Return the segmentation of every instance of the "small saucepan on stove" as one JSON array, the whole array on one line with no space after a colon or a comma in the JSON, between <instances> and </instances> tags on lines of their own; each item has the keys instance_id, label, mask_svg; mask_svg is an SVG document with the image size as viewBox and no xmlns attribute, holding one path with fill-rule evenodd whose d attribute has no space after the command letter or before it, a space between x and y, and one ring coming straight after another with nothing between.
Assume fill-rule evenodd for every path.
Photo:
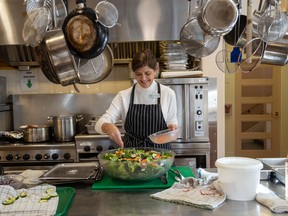
<instances>
[{"instance_id":1,"label":"small saucepan on stove","mask_svg":"<svg viewBox=\"0 0 288 216\"><path fill-rule=\"evenodd\" d=\"M25 141L23 142L37 143L41 142L50 141L52 137L52 126L50 125L22 125L24 126L20 126L20 130L18 131L13 131L9 132L5 131L0 131L0 135L3 136L13 139L22 139Z\"/></svg>"}]
</instances>

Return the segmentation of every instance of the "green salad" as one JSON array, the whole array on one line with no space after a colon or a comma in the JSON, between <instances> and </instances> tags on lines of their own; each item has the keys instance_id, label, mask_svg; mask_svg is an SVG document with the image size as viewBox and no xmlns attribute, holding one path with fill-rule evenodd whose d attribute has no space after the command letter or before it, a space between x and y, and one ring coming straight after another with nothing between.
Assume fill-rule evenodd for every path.
<instances>
[{"instance_id":1,"label":"green salad","mask_svg":"<svg viewBox=\"0 0 288 216\"><path fill-rule=\"evenodd\" d=\"M168 150L161 150L157 151L153 149L137 148L126 148L122 149L118 149L101 153L99 155L100 164L109 175L116 178L124 180L151 180L159 177L167 172L172 165L174 159L174 155L172 151Z\"/></svg>"}]
</instances>

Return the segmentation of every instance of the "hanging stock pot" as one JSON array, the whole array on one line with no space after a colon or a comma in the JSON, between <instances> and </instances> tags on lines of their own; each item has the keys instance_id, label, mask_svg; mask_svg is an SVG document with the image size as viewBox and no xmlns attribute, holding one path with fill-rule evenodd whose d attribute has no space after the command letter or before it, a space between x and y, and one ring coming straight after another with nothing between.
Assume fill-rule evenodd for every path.
<instances>
[{"instance_id":1,"label":"hanging stock pot","mask_svg":"<svg viewBox=\"0 0 288 216\"><path fill-rule=\"evenodd\" d=\"M86 7L86 0L76 0L77 8L68 14L63 23L62 27L68 46L70 50L71 54L78 58L83 59L91 59L101 54L106 46L108 42L109 33L108 29L99 22L97 22L96 12L92 8Z\"/></svg>"},{"instance_id":2,"label":"hanging stock pot","mask_svg":"<svg viewBox=\"0 0 288 216\"><path fill-rule=\"evenodd\" d=\"M76 123L82 120L84 116L80 115L61 115L59 116L49 116L48 119L49 122L53 122L54 138L55 141L69 141L73 140L75 135L76 135Z\"/></svg>"}]
</instances>

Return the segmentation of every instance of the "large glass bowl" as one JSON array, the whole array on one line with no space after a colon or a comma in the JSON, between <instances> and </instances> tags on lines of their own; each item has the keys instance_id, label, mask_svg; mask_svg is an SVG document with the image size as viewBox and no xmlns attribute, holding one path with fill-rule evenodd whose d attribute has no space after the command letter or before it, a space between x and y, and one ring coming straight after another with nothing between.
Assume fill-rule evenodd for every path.
<instances>
[{"instance_id":1,"label":"large glass bowl","mask_svg":"<svg viewBox=\"0 0 288 216\"><path fill-rule=\"evenodd\" d=\"M113 178L128 181L148 181L153 180L159 178L167 172L173 164L175 156L175 152L171 150L154 148L124 148L122 149L115 149L102 152L98 155L98 159L106 174ZM148 158L147 155L151 155Z\"/></svg>"}]
</instances>

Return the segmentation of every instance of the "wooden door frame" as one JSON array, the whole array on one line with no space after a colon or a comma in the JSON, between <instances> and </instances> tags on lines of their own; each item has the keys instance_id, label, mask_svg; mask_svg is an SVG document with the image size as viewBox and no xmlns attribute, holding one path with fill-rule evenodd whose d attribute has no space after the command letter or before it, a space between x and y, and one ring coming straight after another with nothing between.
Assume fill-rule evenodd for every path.
<instances>
[{"instance_id":1,"label":"wooden door frame","mask_svg":"<svg viewBox=\"0 0 288 216\"><path fill-rule=\"evenodd\" d=\"M242 73L238 72L235 77L235 155L237 156L254 157L252 158L261 157L279 157L281 153L281 146L280 142L281 134L280 128L281 120L280 122L281 110L281 71L278 67L274 67L270 65L261 65L254 70L260 70L264 67L271 67L273 75L272 79L248 79L242 80ZM241 104L246 103L262 103L266 102L273 104L272 108L272 112L279 112L278 121L274 121L276 117L269 114L265 115L241 115ZM255 132L247 134L241 132L241 121L257 121L259 120L264 120L272 122L272 132L270 133L261 134L261 132ZM241 141L242 138L254 138L258 138L271 139L272 143L277 143L272 145L270 150L242 150L241 147L242 142ZM257 86L266 85L272 85L272 96L265 98L252 97L246 98L241 96L242 86Z\"/></svg>"}]
</instances>

